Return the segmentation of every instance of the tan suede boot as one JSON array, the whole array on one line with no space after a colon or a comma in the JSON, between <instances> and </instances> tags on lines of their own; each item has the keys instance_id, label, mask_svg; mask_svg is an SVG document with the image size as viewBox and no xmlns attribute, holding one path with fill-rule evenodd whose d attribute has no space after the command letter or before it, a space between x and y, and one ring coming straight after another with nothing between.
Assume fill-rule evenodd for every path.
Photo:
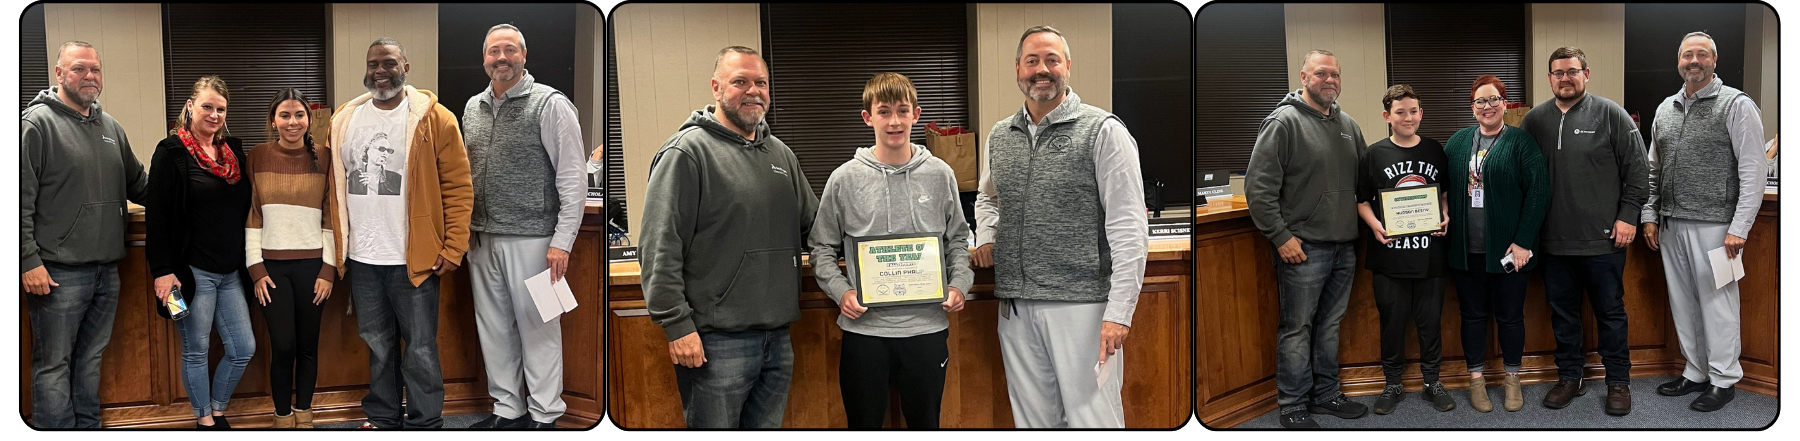
<instances>
[{"instance_id":1,"label":"tan suede boot","mask_svg":"<svg viewBox=\"0 0 1800 441\"><path fill-rule=\"evenodd\" d=\"M291 413L285 416L275 415L271 428L279 429L296 428L296 416Z\"/></svg>"},{"instance_id":2,"label":"tan suede boot","mask_svg":"<svg viewBox=\"0 0 1800 441\"><path fill-rule=\"evenodd\" d=\"M1515 412L1521 410L1523 405L1522 390L1519 377L1516 373L1506 373L1504 380L1504 400L1503 404L1505 409L1510 412Z\"/></svg>"},{"instance_id":3,"label":"tan suede boot","mask_svg":"<svg viewBox=\"0 0 1800 441\"><path fill-rule=\"evenodd\" d=\"M304 410L297 409L293 411L296 418L296 428L310 429L313 428L313 420L314 414L310 409Z\"/></svg>"},{"instance_id":4,"label":"tan suede boot","mask_svg":"<svg viewBox=\"0 0 1800 441\"><path fill-rule=\"evenodd\" d=\"M1485 389L1486 385L1485 376L1472 377L1469 388L1469 395L1472 408L1479 412L1490 412L1492 409L1492 404L1488 395Z\"/></svg>"}]
</instances>

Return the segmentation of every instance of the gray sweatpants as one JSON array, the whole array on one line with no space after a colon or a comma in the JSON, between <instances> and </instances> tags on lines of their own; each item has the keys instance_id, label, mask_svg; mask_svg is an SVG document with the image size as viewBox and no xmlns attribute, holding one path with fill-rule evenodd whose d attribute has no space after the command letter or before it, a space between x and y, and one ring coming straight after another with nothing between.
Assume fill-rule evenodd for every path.
<instances>
[{"instance_id":1,"label":"gray sweatpants","mask_svg":"<svg viewBox=\"0 0 1800 441\"><path fill-rule=\"evenodd\" d=\"M533 421L546 423L553 422L564 414L566 405L562 398L563 355L560 317L546 322L542 320L526 286L526 280L548 269L546 257L552 238L481 233L476 232L466 255L475 305L479 339L488 378L488 391L495 401L493 413L503 418L516 419L529 414Z\"/></svg>"},{"instance_id":2,"label":"gray sweatpants","mask_svg":"<svg viewBox=\"0 0 1800 441\"><path fill-rule=\"evenodd\" d=\"M998 328L1008 390L1015 426L1019 428L1124 428L1124 412L1121 401L1123 352L1115 352L1100 368L1107 380L1101 385L1095 369L1099 360L1100 332L1106 302L1084 303L1014 299L1002 300Z\"/></svg>"},{"instance_id":3,"label":"gray sweatpants","mask_svg":"<svg viewBox=\"0 0 1800 441\"><path fill-rule=\"evenodd\" d=\"M1672 315L1682 353L1687 361L1683 374L1689 381L1708 382L1717 387L1731 387L1743 377L1739 358L1741 352L1739 286L1735 281L1717 290L1707 252L1721 247L1728 230L1728 224L1669 218L1665 220L1659 233L1660 249L1664 264Z\"/></svg>"}]
</instances>

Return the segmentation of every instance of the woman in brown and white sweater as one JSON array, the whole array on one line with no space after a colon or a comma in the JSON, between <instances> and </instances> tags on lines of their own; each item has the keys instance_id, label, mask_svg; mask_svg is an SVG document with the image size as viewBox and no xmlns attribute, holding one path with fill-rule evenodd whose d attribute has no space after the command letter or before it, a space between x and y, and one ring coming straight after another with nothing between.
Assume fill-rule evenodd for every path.
<instances>
[{"instance_id":1,"label":"woman in brown and white sweater","mask_svg":"<svg viewBox=\"0 0 1800 441\"><path fill-rule=\"evenodd\" d=\"M327 146L315 145L310 134L309 101L294 87L279 90L268 108L266 128L273 140L253 147L247 156L254 187L247 224L246 257L257 300L262 307L273 355L270 371L276 428L312 427L312 395L316 381L320 317L336 277L335 253L342 249L341 236L331 228L337 222L329 163L331 152Z\"/></svg>"}]
</instances>

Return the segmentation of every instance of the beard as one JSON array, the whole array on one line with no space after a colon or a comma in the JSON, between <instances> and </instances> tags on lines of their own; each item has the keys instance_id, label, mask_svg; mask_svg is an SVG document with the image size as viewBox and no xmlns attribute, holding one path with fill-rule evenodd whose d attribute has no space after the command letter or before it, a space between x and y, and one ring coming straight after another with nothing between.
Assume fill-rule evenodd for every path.
<instances>
[{"instance_id":1,"label":"beard","mask_svg":"<svg viewBox=\"0 0 1800 441\"><path fill-rule=\"evenodd\" d=\"M735 126L741 130L754 132L766 114L767 101L761 98L753 97L741 97L734 102L729 102L719 111ZM747 112L740 111L741 106L747 103L761 104L759 110Z\"/></svg>"},{"instance_id":2,"label":"beard","mask_svg":"<svg viewBox=\"0 0 1800 441\"><path fill-rule=\"evenodd\" d=\"M519 66L515 64L505 61L497 61L490 65L484 66L486 72L490 78L504 83L513 81L520 76ZM505 66L510 67L502 77L495 77L495 72L499 66Z\"/></svg>"},{"instance_id":3,"label":"beard","mask_svg":"<svg viewBox=\"0 0 1800 441\"><path fill-rule=\"evenodd\" d=\"M99 85L90 81L82 81L59 84L62 89L73 102L68 104L78 107L87 107L93 104L97 99L100 93ZM83 86L91 86L95 88L91 90L84 89Z\"/></svg>"},{"instance_id":4,"label":"beard","mask_svg":"<svg viewBox=\"0 0 1800 441\"><path fill-rule=\"evenodd\" d=\"M1328 107L1334 104L1340 93L1337 88L1321 84L1307 86L1307 93L1321 106Z\"/></svg>"},{"instance_id":5,"label":"beard","mask_svg":"<svg viewBox=\"0 0 1800 441\"><path fill-rule=\"evenodd\" d=\"M365 76L363 84L376 100L384 101L392 99L401 93L405 84L406 73L396 72L389 79L389 88L383 92L376 89L376 83L373 75Z\"/></svg>"},{"instance_id":6,"label":"beard","mask_svg":"<svg viewBox=\"0 0 1800 441\"><path fill-rule=\"evenodd\" d=\"M1560 82L1553 87L1553 94L1557 99L1565 101L1572 100L1582 96L1585 92L1584 84L1578 81L1564 80L1567 82ZM1566 85L1571 91L1566 94L1563 91Z\"/></svg>"},{"instance_id":7,"label":"beard","mask_svg":"<svg viewBox=\"0 0 1800 441\"><path fill-rule=\"evenodd\" d=\"M1700 83L1707 82L1712 76L1713 70L1697 63L1690 63L1681 67L1678 73L1686 83ZM1700 69L1697 73L1689 69Z\"/></svg>"},{"instance_id":8,"label":"beard","mask_svg":"<svg viewBox=\"0 0 1800 441\"><path fill-rule=\"evenodd\" d=\"M1028 99L1039 102L1045 102L1052 101L1062 96L1063 92L1066 88L1067 77L1060 77L1046 73L1040 73L1017 81L1018 86ZM1047 91L1040 91L1032 88L1037 81L1049 79L1051 88Z\"/></svg>"}]
</instances>

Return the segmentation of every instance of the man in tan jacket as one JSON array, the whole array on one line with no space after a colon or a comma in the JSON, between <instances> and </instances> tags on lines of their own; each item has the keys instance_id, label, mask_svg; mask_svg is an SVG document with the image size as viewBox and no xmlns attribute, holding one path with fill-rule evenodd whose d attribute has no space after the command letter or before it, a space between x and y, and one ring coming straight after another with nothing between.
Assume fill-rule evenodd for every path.
<instances>
[{"instance_id":1,"label":"man in tan jacket","mask_svg":"<svg viewBox=\"0 0 1800 441\"><path fill-rule=\"evenodd\" d=\"M404 84L409 67L402 45L391 38L380 38L368 48L364 86L370 91L342 105L332 117L330 143L336 150L333 161L339 217L338 230L346 232L334 258L349 283L360 335L369 348L370 390L361 403L367 418L363 428L402 428L401 393L405 392L406 413L404 427L441 428L444 392L437 344L440 278L459 267L468 245L473 198L469 165L455 116L438 102L436 95Z\"/></svg>"}]
</instances>

